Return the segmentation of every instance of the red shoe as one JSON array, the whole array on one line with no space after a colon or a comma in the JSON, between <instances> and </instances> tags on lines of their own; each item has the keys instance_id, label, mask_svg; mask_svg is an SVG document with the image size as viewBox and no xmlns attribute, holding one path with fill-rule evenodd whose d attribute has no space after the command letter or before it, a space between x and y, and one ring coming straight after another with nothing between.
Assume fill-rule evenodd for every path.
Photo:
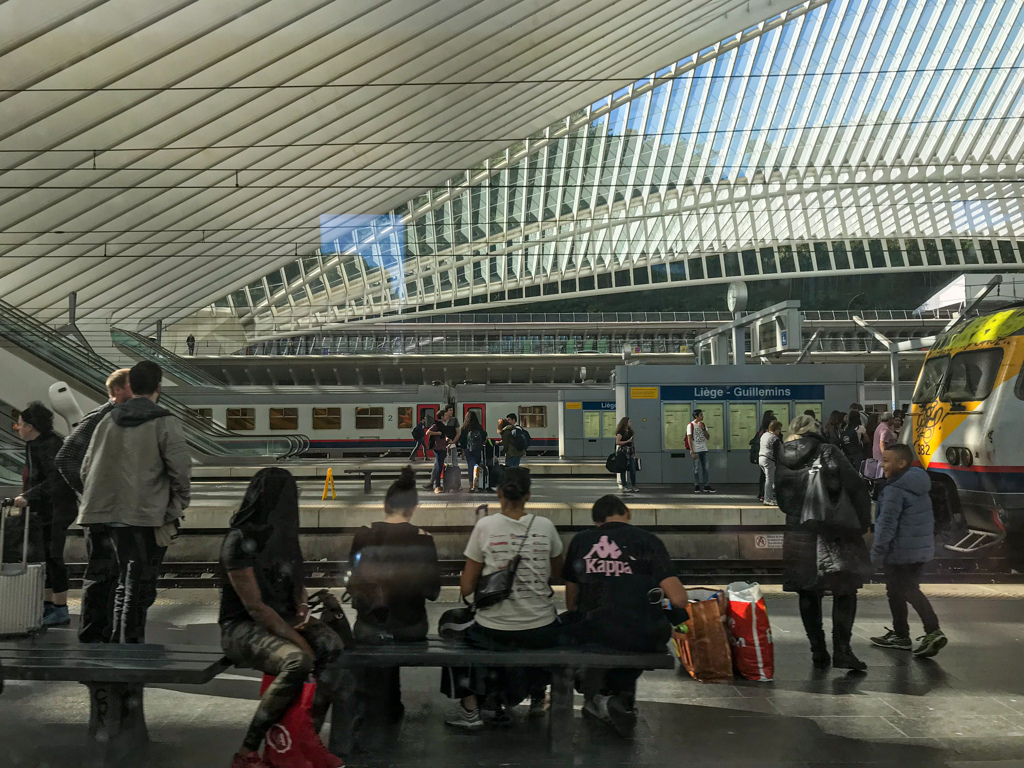
<instances>
[{"instance_id":1,"label":"red shoe","mask_svg":"<svg viewBox=\"0 0 1024 768\"><path fill-rule=\"evenodd\" d=\"M270 768L256 751L243 756L236 753L232 759L231 768Z\"/></svg>"}]
</instances>

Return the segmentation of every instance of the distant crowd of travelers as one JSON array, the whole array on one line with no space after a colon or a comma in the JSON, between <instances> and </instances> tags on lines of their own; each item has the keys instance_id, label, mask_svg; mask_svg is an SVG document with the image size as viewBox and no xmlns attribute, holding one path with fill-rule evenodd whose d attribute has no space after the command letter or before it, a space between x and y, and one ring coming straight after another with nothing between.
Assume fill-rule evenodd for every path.
<instances>
[{"instance_id":1,"label":"distant crowd of travelers","mask_svg":"<svg viewBox=\"0 0 1024 768\"><path fill-rule=\"evenodd\" d=\"M793 418L784 441L782 424L768 411L751 446L762 474L764 503L776 503L786 516L783 589L796 593L815 668L866 669L851 647L858 591L875 569L883 570L894 627L870 642L881 647L932 657L947 644L936 615L920 587L923 568L935 556L929 475L913 465L913 450L897 441L903 415L886 413L864 425L856 403L847 415L833 411L823 428L813 412ZM29 510L30 539L47 571L46 624L54 627L69 624L63 538L73 520L85 528L88 559L82 592L81 642L144 643L147 613L154 602L160 565L189 504L191 459L176 419L159 404L162 374L157 364L142 362L112 374L107 382L109 401L86 416L65 441L55 433L50 409L33 402L20 414L16 428L26 443L25 488L14 504ZM592 505L593 528L578 532L566 546L552 521L529 510L532 475L518 462L526 452L514 413L498 420L506 465L492 475L501 511L477 520L464 551L459 593L473 608L447 611L438 626L441 635L498 652L569 646L609 651L658 652L687 617L688 596L659 537L632 525L631 511L618 496L604 495ZM400 669L345 674L336 662L344 651L343 639L325 622L311 616L300 540L298 486L284 468L270 467L254 474L222 544L219 560L225 575L218 618L224 652L235 665L259 670L268 676L253 718L233 759L233 768L267 768L274 760L259 753L269 731L290 710L311 674L319 681L309 711L314 733L304 748L309 767L336 768L342 764L316 737L338 690L349 685L359 699L379 702L392 722L403 718ZM419 501L414 472L407 466L385 494L383 520L357 530L350 548L348 589L356 612L353 641L366 644L419 642L431 632L425 603L438 599L441 586L437 549L430 534L412 523ZM454 701L447 725L470 731L509 721L508 709L528 701L530 717L546 713L549 676L544 670L468 666L443 669L439 689ZM429 490L443 490L450 451L462 442L474 490L488 487L487 433L474 411L460 427L450 406L422 430L423 445L435 455ZM587 670L577 681L585 714L628 736L637 724L636 669ZM699 409L685 431L698 492L714 492L707 477L708 430ZM616 428L616 449L629 460L620 478L625 491L636 490L635 432L627 417ZM871 501L864 463L869 447L883 481L870 549L863 539L871 524ZM910 638L908 603L920 616L925 633L915 645ZM832 644L827 644L823 621L824 597L832 598ZM559 613L551 584L564 581L566 610Z\"/></svg>"}]
</instances>

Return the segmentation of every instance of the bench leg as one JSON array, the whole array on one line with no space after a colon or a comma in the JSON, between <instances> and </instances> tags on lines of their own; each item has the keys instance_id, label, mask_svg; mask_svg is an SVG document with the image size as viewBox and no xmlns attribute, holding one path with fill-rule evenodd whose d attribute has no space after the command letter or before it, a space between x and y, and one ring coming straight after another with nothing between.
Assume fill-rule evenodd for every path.
<instances>
[{"instance_id":1,"label":"bench leg","mask_svg":"<svg viewBox=\"0 0 1024 768\"><path fill-rule=\"evenodd\" d=\"M371 491L371 472L364 472L364 493L368 495Z\"/></svg>"},{"instance_id":2,"label":"bench leg","mask_svg":"<svg viewBox=\"0 0 1024 768\"><path fill-rule=\"evenodd\" d=\"M86 683L90 697L90 710L89 735L97 743L102 764L113 766L121 765L126 756L148 742L148 733L144 712L144 687L137 684L109 683Z\"/></svg>"},{"instance_id":3,"label":"bench leg","mask_svg":"<svg viewBox=\"0 0 1024 768\"><path fill-rule=\"evenodd\" d=\"M555 754L566 754L572 751L574 739L574 689L575 669L562 667L553 670L553 676L549 716L549 750Z\"/></svg>"}]
</instances>

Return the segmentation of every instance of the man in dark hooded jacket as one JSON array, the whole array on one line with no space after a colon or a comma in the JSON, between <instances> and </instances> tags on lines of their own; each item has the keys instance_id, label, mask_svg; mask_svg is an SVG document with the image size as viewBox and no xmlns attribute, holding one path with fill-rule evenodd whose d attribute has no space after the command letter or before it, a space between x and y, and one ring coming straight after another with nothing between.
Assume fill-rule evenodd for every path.
<instances>
[{"instance_id":1,"label":"man in dark hooded jacket","mask_svg":"<svg viewBox=\"0 0 1024 768\"><path fill-rule=\"evenodd\" d=\"M784 590L798 593L801 618L811 645L813 663L818 668L833 667L861 671L867 666L852 653L851 640L857 605L857 594L870 567L867 549L862 537L870 525L870 494L866 484L841 451L827 444L815 419L801 414L790 425L791 439L782 445L778 460L776 479L776 496L779 507L786 513L786 529L783 542ZM808 530L801 522L815 461L819 457L826 489L833 500L845 494L856 512L860 531L823 528L819 531ZM833 596L833 655L829 656L822 624L822 604L825 591Z\"/></svg>"},{"instance_id":2,"label":"man in dark hooded jacket","mask_svg":"<svg viewBox=\"0 0 1024 768\"><path fill-rule=\"evenodd\" d=\"M910 447L901 443L887 447L882 456L882 468L888 481L879 499L875 523L875 533L871 553L872 563L885 571L887 595L893 619L893 628L883 636L870 638L873 645L911 651L907 603L913 606L923 622L925 634L914 653L918 657L932 657L948 643L940 628L938 619L930 603L919 587L924 566L934 558L934 516L930 495L931 481L927 472L920 468L911 466L914 456Z\"/></svg>"},{"instance_id":3,"label":"man in dark hooded jacket","mask_svg":"<svg viewBox=\"0 0 1024 768\"><path fill-rule=\"evenodd\" d=\"M81 469L84 488L78 523L83 526L101 524L111 527L118 563L118 584L115 593L112 642L143 643L146 616L166 549L190 500L191 457L176 420L170 412L157 405L161 389L162 373L158 364L143 360L130 370L129 381L134 397L123 404L115 405L96 427Z\"/></svg>"}]
</instances>

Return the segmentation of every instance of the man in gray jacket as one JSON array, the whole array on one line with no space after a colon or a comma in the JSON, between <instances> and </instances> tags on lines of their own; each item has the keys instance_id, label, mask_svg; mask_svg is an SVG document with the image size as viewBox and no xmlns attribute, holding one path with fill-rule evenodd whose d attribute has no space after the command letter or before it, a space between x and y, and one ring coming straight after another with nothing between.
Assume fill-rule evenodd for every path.
<instances>
[{"instance_id":1,"label":"man in gray jacket","mask_svg":"<svg viewBox=\"0 0 1024 768\"><path fill-rule=\"evenodd\" d=\"M191 459L186 443L172 414L156 404L161 391L162 372L158 364L143 360L130 370L129 381L134 397L123 404L114 406L96 427L81 469L84 487L78 523L83 526L102 524L111 528L118 562L118 583L116 588L111 642L143 643L147 609L152 601L160 566L167 547L190 500Z\"/></svg>"},{"instance_id":2,"label":"man in gray jacket","mask_svg":"<svg viewBox=\"0 0 1024 768\"><path fill-rule=\"evenodd\" d=\"M911 466L914 456L910 446L897 443L887 448L882 454L882 466L887 482L878 501L871 557L873 565L884 569L888 601L893 619L893 628L883 636L870 639L877 646L902 650L913 650L915 656L923 658L934 656L948 643L940 628L938 619L930 603L919 587L925 565L934 558L934 515L930 497L931 479L923 469ZM916 648L911 646L907 602L913 606L923 622L925 634Z\"/></svg>"}]
</instances>

